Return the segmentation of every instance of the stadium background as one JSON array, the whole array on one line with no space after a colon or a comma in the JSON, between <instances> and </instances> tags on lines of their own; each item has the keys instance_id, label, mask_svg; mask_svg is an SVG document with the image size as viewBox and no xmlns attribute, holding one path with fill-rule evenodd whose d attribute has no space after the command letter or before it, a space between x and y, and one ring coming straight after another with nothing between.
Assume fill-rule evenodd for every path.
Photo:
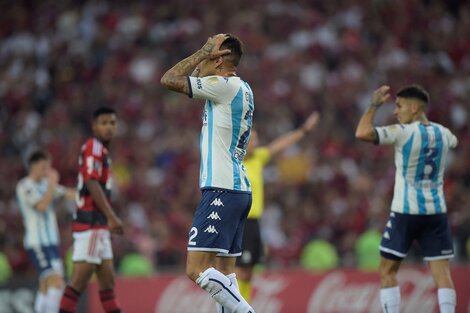
<instances>
[{"instance_id":1,"label":"stadium background","mask_svg":"<svg viewBox=\"0 0 470 313\"><path fill-rule=\"evenodd\" d=\"M25 174L24 160L34 148L43 147L51 153L64 185L75 186L79 147L90 133L89 126L91 111L104 103L117 109L120 119L119 133L111 148L116 189L114 206L127 225L126 235L113 243L118 273L129 274L124 261L129 254L143 256L154 273L183 272L187 235L193 211L198 201L198 140L201 106L182 96L162 90L158 80L168 67L200 48L210 34L232 31L244 41L246 53L238 72L253 88L256 107L254 123L263 144L299 125L312 109L322 112L320 126L306 139L273 162L266 169L266 211L261 224L268 249L266 269L296 269L306 265L301 261L304 248L312 239L324 240L332 244L338 257L326 262L335 268L353 268L362 264L357 252L358 238L367 231L381 231L388 215L394 180L393 153L389 147L372 147L354 140L354 130L359 117L367 105L372 91L383 83L391 84L393 91L406 84L418 82L431 92L430 119L448 126L460 139L459 149L450 155L445 190L457 251L455 263L468 270L470 223L470 138L468 134L470 82L470 4L466 1L453 0L361 1L357 0L277 1L245 0L231 1L1 1L0 7L0 261L13 272L2 274L4 289L36 278L22 246L22 224L14 193L16 182ZM57 204L64 255L71 244L70 221L74 203ZM394 122L390 103L378 113L377 123ZM408 263L422 266L414 249Z\"/></svg>"}]
</instances>

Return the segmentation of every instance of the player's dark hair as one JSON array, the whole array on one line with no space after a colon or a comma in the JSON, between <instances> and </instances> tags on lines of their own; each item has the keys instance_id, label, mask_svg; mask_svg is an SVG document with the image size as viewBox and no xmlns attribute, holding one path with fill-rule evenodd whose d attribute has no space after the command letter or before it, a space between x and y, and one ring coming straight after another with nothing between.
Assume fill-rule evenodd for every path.
<instances>
[{"instance_id":1,"label":"player's dark hair","mask_svg":"<svg viewBox=\"0 0 470 313\"><path fill-rule=\"evenodd\" d=\"M93 120L97 119L99 116L107 114L115 114L116 116L116 111L112 108L104 106L97 108L93 113Z\"/></svg>"},{"instance_id":2,"label":"player's dark hair","mask_svg":"<svg viewBox=\"0 0 470 313\"><path fill-rule=\"evenodd\" d=\"M416 99L421 101L424 102L424 103L426 107L429 103L430 98L429 94L425 89L418 85L411 85L403 88L398 91L396 95L398 97L412 99Z\"/></svg>"},{"instance_id":3,"label":"player's dark hair","mask_svg":"<svg viewBox=\"0 0 470 313\"><path fill-rule=\"evenodd\" d=\"M230 49L231 53L224 58L228 59L234 66L238 66L238 65L243 54L243 44L240 39L236 36L232 34L227 34L228 38L224 40L224 41L221 45L220 50L229 49Z\"/></svg>"},{"instance_id":4,"label":"player's dark hair","mask_svg":"<svg viewBox=\"0 0 470 313\"><path fill-rule=\"evenodd\" d=\"M49 159L49 155L45 152L40 150L36 150L38 151L35 151L29 156L28 161L28 167L29 167L38 162L43 160L47 160Z\"/></svg>"}]
</instances>

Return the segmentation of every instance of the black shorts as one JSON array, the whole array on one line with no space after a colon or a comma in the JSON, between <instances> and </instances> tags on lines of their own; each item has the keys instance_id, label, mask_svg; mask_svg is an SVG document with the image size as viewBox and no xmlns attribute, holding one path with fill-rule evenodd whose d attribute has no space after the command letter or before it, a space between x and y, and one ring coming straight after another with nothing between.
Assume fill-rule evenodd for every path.
<instances>
[{"instance_id":1,"label":"black shorts","mask_svg":"<svg viewBox=\"0 0 470 313\"><path fill-rule=\"evenodd\" d=\"M258 219L247 219L245 226L245 230L243 235L242 248L242 255L237 258L236 265L240 267L244 267L253 266L258 263L262 262L263 252L263 246L261 238L260 230L259 221Z\"/></svg>"},{"instance_id":2,"label":"black shorts","mask_svg":"<svg viewBox=\"0 0 470 313\"><path fill-rule=\"evenodd\" d=\"M453 245L450 228L448 221L447 214L423 215L399 214L401 213L392 212L389 219L383 234L380 246L381 255L385 258L395 260L400 260L405 258L414 240L417 241L421 249L425 261L429 261L441 259L448 259L454 256Z\"/></svg>"}]
</instances>

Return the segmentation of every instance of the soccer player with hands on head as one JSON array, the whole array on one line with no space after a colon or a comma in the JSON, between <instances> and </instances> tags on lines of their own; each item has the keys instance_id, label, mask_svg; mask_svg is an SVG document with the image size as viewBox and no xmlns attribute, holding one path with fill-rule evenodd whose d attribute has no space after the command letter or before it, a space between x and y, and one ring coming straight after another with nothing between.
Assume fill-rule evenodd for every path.
<instances>
[{"instance_id":1,"label":"soccer player with hands on head","mask_svg":"<svg viewBox=\"0 0 470 313\"><path fill-rule=\"evenodd\" d=\"M59 185L59 174L51 165L49 154L39 150L32 153L28 160L28 175L18 182L16 190L18 203L23 219L25 231L24 240L24 247L39 274L39 289L35 301L34 308L36 313L57 312L63 288L63 267L59 252L60 238L55 211L53 205L53 201L58 198L64 197L70 200L75 199L75 190Z\"/></svg>"},{"instance_id":2,"label":"soccer player with hands on head","mask_svg":"<svg viewBox=\"0 0 470 313\"><path fill-rule=\"evenodd\" d=\"M251 206L251 187L242 161L245 156L251 130L254 107L253 93L249 85L237 76L236 70L243 52L242 43L236 36L229 34L219 34L209 38L203 47L168 70L161 79L162 85L168 89L185 94L193 99L206 99L202 117L202 125L200 141L201 160L200 165L200 187L202 191L202 198L195 213L189 235L186 271L189 278L210 294L217 303L217 312L254 313L253 309L239 293L235 272L236 257L240 255L243 232L246 219Z\"/></svg>"},{"instance_id":3,"label":"soccer player with hands on head","mask_svg":"<svg viewBox=\"0 0 470 313\"><path fill-rule=\"evenodd\" d=\"M359 121L356 131L356 137L361 140L377 144L394 145L395 164L396 170L394 192L390 216L382 237L380 248L381 260L379 268L381 283L380 300L384 313L398 313L400 308L400 292L396 276L402 261L406 256L414 239L418 242L425 260L429 262L429 266L438 290L438 301L441 313L455 313L456 295L449 267L449 260L454 255L453 246L443 189L445 164L449 150L456 147L458 143L457 138L446 127L428 120L425 113L429 103L429 94L419 85L411 85L403 88L396 93L394 114L400 123L382 127L373 127L373 120L377 109L390 99L390 86L383 86L374 91L371 104Z\"/></svg>"}]
</instances>

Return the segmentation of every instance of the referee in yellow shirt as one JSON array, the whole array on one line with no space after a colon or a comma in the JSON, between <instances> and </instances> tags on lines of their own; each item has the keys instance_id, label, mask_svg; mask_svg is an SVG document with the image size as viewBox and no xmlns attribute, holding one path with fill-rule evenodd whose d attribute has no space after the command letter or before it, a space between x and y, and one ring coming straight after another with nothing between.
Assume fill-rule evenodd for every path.
<instances>
[{"instance_id":1,"label":"referee in yellow shirt","mask_svg":"<svg viewBox=\"0 0 470 313\"><path fill-rule=\"evenodd\" d=\"M311 131L317 124L319 120L319 113L315 111L311 113L302 126L297 129L280 136L267 145L258 147L258 139L257 132L252 130L249 143L247 149L247 155L243 162L246 169L251 184L252 194L252 205L245 226L242 248L242 255L237 259L236 270L239 287L242 296L249 302L251 295L251 283L254 265L260 262L263 252L263 246L260 235L259 218L262 216L264 207L264 185L263 170L267 163L275 156L290 146L296 143Z\"/></svg>"}]
</instances>

